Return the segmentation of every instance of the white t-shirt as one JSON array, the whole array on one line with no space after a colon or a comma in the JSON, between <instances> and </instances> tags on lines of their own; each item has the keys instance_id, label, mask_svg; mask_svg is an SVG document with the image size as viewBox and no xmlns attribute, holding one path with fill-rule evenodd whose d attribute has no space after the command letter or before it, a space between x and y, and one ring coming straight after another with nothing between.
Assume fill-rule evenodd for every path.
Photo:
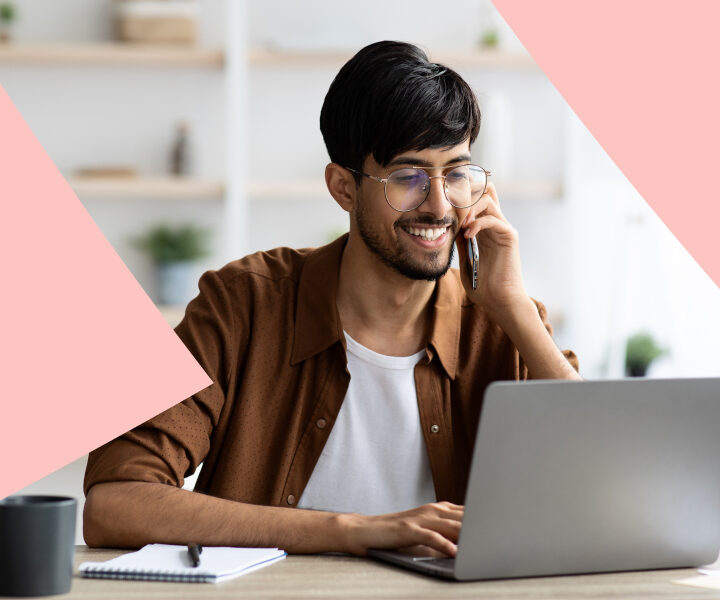
<instances>
[{"instance_id":1,"label":"white t-shirt","mask_svg":"<svg viewBox=\"0 0 720 600\"><path fill-rule=\"evenodd\" d=\"M364 347L346 334L348 367L351 377L345 398L326 444L297 506L303 508L374 515L406 510L436 500L427 451L421 429L414 376L414 367L425 354L424 350L407 357L384 356Z\"/></svg>"}]
</instances>

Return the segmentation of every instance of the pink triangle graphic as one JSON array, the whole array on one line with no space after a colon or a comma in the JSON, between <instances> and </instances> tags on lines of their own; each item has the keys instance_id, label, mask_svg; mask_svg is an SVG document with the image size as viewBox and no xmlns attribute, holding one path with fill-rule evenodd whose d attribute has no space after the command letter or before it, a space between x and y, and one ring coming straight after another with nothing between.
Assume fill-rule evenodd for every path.
<instances>
[{"instance_id":1,"label":"pink triangle graphic","mask_svg":"<svg viewBox=\"0 0 720 600\"><path fill-rule=\"evenodd\" d=\"M493 0L494 5L574 111L650 206L716 284L720 285L720 247L717 230L720 219L720 188L718 184L718 142L720 134L720 85L716 76L720 46L717 25L720 21L720 2L693 0L680 3L614 0L593 1L553 0L534 2L515 0ZM598 206L598 215L602 218L603 208Z\"/></svg>"},{"instance_id":2,"label":"pink triangle graphic","mask_svg":"<svg viewBox=\"0 0 720 600\"><path fill-rule=\"evenodd\" d=\"M0 454L3 458L0 498L13 493L211 384L209 378L180 341L108 243L0 86L0 255L2 282L0 297L0 382L2 393L0 419Z\"/></svg>"}]
</instances>

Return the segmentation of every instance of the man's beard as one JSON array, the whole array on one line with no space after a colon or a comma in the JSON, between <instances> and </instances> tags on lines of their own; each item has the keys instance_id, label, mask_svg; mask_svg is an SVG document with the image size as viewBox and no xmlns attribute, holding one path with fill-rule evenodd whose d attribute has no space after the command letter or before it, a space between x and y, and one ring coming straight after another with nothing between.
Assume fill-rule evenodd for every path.
<instances>
[{"instance_id":1,"label":"man's beard","mask_svg":"<svg viewBox=\"0 0 720 600\"><path fill-rule=\"evenodd\" d=\"M425 260L421 263L399 244L393 247L388 240L383 240L379 233L372 228L365 208L363 199L359 198L358 207L356 213L356 221L360 236L368 248L385 264L410 279L417 280L435 281L444 275L450 268L454 254L454 242L450 247L447 260L443 261L441 255L445 248L425 253ZM453 227L444 223L440 225L435 221L427 221L423 224L439 226L448 226L448 234L449 236ZM422 220L414 220L413 223L417 224L422 223ZM400 225L396 223L395 227L400 229Z\"/></svg>"}]
</instances>

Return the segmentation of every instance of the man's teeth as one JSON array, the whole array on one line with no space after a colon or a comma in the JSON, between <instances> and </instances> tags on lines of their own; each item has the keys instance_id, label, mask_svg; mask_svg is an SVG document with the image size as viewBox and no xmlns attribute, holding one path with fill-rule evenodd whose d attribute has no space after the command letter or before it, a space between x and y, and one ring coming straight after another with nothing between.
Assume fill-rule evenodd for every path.
<instances>
[{"instance_id":1,"label":"man's teeth","mask_svg":"<svg viewBox=\"0 0 720 600\"><path fill-rule=\"evenodd\" d=\"M425 240L429 241L433 241L437 239L441 236L447 231L447 227L439 228L426 228L404 227L405 231L413 235L418 236Z\"/></svg>"}]
</instances>

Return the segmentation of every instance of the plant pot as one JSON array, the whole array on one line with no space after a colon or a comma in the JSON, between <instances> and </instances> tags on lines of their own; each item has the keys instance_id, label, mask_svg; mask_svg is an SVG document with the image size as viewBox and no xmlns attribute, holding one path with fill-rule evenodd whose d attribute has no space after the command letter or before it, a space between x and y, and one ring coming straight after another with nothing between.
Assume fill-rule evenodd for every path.
<instances>
[{"instance_id":1,"label":"plant pot","mask_svg":"<svg viewBox=\"0 0 720 600\"><path fill-rule=\"evenodd\" d=\"M158 263L156 266L159 290L159 299L162 304L181 306L185 306L194 296L196 292L192 275L192 271L193 261L176 261L178 262Z\"/></svg>"},{"instance_id":2,"label":"plant pot","mask_svg":"<svg viewBox=\"0 0 720 600\"><path fill-rule=\"evenodd\" d=\"M629 364L626 369L626 373L631 377L645 377L647 370L649 365L641 364Z\"/></svg>"}]
</instances>

